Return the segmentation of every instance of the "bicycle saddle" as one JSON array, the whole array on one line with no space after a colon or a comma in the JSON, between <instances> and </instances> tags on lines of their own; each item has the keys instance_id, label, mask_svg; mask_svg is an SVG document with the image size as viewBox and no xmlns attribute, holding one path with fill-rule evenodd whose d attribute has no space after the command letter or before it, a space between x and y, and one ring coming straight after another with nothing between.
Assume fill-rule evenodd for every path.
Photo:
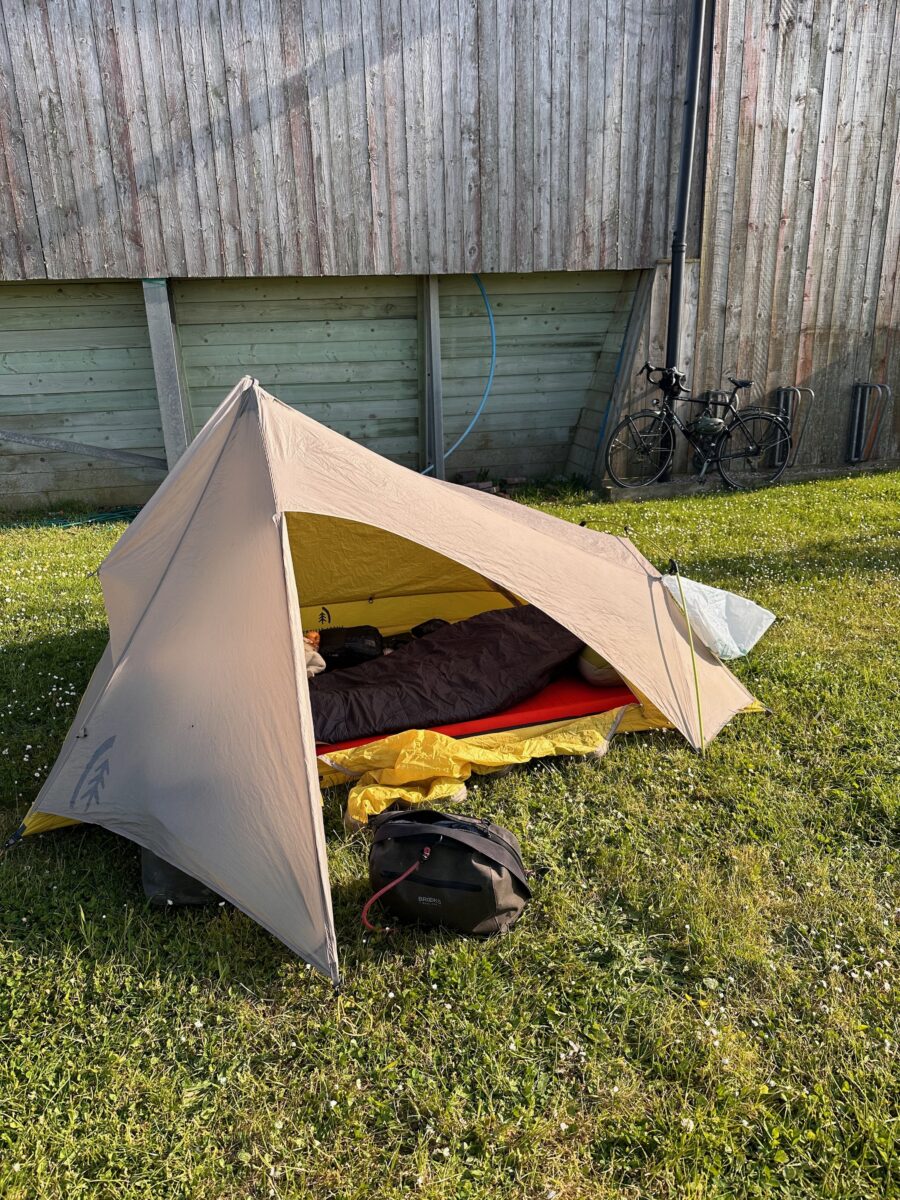
<instances>
[{"instance_id":1,"label":"bicycle saddle","mask_svg":"<svg viewBox=\"0 0 900 1200\"><path fill-rule=\"evenodd\" d=\"M728 380L734 385L736 389L743 389L751 387L753 383L753 380L741 379L736 379L729 376Z\"/></svg>"}]
</instances>

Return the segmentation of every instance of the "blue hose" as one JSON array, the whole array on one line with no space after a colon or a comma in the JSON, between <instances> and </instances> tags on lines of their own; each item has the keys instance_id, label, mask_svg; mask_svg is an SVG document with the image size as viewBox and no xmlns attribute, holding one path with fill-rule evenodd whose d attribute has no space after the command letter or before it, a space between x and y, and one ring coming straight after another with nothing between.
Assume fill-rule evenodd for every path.
<instances>
[{"instance_id":1,"label":"blue hose","mask_svg":"<svg viewBox=\"0 0 900 1200\"><path fill-rule=\"evenodd\" d=\"M479 419L484 409L491 391L495 373L497 354L497 343L495 323L493 313L486 290L480 277L477 273L473 273L473 277L480 291L489 321L491 341L491 359L489 372L480 404L463 433L444 454L444 461L451 456L466 439L472 431ZM431 464L420 473L427 474L434 470L434 464Z\"/></svg>"}]
</instances>

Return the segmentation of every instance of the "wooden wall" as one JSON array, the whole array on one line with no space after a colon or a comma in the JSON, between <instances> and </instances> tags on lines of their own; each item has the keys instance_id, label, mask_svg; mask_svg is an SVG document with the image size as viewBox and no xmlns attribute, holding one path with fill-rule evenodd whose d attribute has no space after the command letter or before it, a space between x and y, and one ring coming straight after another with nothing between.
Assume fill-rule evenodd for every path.
<instances>
[{"instance_id":1,"label":"wooden wall","mask_svg":"<svg viewBox=\"0 0 900 1200\"><path fill-rule=\"evenodd\" d=\"M510 476L552 476L566 472L570 445L583 408L592 403L591 389L607 397L612 386L618 354L631 307L637 272L513 275L486 278L495 317L498 351L494 383L486 405L470 435L445 465L450 480L459 472L479 472L498 480ZM481 401L490 363L490 334L482 299L469 275L441 279L440 297L445 443L448 447L464 432Z\"/></svg>"},{"instance_id":2,"label":"wooden wall","mask_svg":"<svg viewBox=\"0 0 900 1200\"><path fill-rule=\"evenodd\" d=\"M419 333L417 317L417 280L413 277L390 278L183 281L174 288L175 316L195 426L198 430L240 375L251 374L281 400L404 465L417 466L419 454Z\"/></svg>"},{"instance_id":3,"label":"wooden wall","mask_svg":"<svg viewBox=\"0 0 900 1200\"><path fill-rule=\"evenodd\" d=\"M895 389L895 424L882 439L882 454L900 453L900 7L893 0L717 0L715 18L709 140L699 294L693 331L693 383L696 391L719 386L726 372L755 379L754 400L764 400L782 383L813 387L818 402L798 461L807 465L842 462L845 452L851 389L855 381L887 382Z\"/></svg>"},{"instance_id":4,"label":"wooden wall","mask_svg":"<svg viewBox=\"0 0 900 1200\"><path fill-rule=\"evenodd\" d=\"M616 269L651 265L667 251L680 128L688 4L677 0L364 0L67 0L1 0L0 18L0 278L102 278L333 275Z\"/></svg>"},{"instance_id":5,"label":"wooden wall","mask_svg":"<svg viewBox=\"0 0 900 1200\"><path fill-rule=\"evenodd\" d=\"M422 439L424 324L420 316L420 280L414 277L338 279L188 280L172 288L175 323L194 428L199 429L241 375L252 374L279 398L368 447L416 470L424 467ZM611 388L637 273L587 272L484 276L496 323L498 354L494 384L485 411L469 438L447 462L448 479L466 471L498 478L553 475L565 471L569 444L583 407ZM162 438L142 294L139 283L0 284L0 427L162 456ZM15 509L75 502L108 506L144 501L163 477L159 473L68 454L39 451L0 441L0 508ZM489 325L481 296L470 275L444 277L439 285L446 446L462 432L480 402L490 365Z\"/></svg>"},{"instance_id":6,"label":"wooden wall","mask_svg":"<svg viewBox=\"0 0 900 1200\"><path fill-rule=\"evenodd\" d=\"M28 284L0 286L0 427L162 457L162 436L141 286L137 283ZM6 442L0 443L0 508L47 507L63 499L94 505L114 506L145 501L162 479L159 471L120 467L108 460L38 450Z\"/></svg>"}]
</instances>

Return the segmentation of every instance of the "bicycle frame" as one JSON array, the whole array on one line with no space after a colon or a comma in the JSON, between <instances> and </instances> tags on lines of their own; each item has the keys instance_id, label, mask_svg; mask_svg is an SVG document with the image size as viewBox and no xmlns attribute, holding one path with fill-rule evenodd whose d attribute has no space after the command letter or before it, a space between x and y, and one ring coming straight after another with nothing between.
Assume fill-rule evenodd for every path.
<instances>
[{"instance_id":1,"label":"bicycle frame","mask_svg":"<svg viewBox=\"0 0 900 1200\"><path fill-rule=\"evenodd\" d=\"M727 409L723 433L729 432L736 426L747 428L744 418L760 410L755 407L740 411L737 399L739 389L736 384L730 393L724 391L712 393L703 398L694 398L687 394L684 385L684 375L671 368L654 369L648 362L642 370L649 382L657 385L662 393L662 398L653 401L652 406L658 409L664 420L679 431L702 461L698 476L702 482L710 468L719 462L747 456L745 450L732 454L722 455L720 449L721 435L716 436L714 441L695 435L681 418L676 408L676 402L680 399L686 403L702 405L705 413L717 408ZM660 377L655 380L651 377L655 370ZM748 433L748 439L752 445L753 440ZM714 399L716 395L724 399Z\"/></svg>"}]
</instances>

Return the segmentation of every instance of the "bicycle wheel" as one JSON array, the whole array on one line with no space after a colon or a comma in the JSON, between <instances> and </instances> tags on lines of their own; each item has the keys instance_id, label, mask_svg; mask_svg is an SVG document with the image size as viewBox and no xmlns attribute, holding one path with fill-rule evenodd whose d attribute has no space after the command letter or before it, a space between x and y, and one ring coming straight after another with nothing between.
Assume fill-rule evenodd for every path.
<instances>
[{"instance_id":1,"label":"bicycle wheel","mask_svg":"<svg viewBox=\"0 0 900 1200\"><path fill-rule=\"evenodd\" d=\"M624 488L635 488L653 483L663 475L669 466L674 452L674 432L671 422L655 410L645 410L625 417L612 431L606 453L606 470L615 484Z\"/></svg>"},{"instance_id":2,"label":"bicycle wheel","mask_svg":"<svg viewBox=\"0 0 900 1200\"><path fill-rule=\"evenodd\" d=\"M781 418L765 410L748 410L738 416L722 435L718 445L717 467L725 483L738 490L775 482L783 473L790 458L791 438L789 428Z\"/></svg>"}]
</instances>

